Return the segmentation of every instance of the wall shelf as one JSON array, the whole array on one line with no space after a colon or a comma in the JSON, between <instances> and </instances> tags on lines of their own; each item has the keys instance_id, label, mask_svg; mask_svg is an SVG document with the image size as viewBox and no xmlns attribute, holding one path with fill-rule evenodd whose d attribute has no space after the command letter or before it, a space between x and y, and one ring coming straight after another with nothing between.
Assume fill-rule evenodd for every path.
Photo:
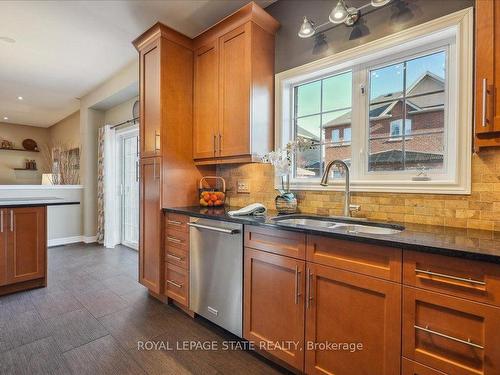
<instances>
[{"instance_id":1,"label":"wall shelf","mask_svg":"<svg viewBox=\"0 0 500 375\"><path fill-rule=\"evenodd\" d=\"M0 150L15 151L33 152L39 152L39 150L29 150L18 148L0 148Z\"/></svg>"}]
</instances>

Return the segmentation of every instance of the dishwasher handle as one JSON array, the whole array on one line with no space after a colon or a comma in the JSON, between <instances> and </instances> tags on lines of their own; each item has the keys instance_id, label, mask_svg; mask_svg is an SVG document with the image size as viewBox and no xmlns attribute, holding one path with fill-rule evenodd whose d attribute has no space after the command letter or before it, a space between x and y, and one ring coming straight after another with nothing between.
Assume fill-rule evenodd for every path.
<instances>
[{"instance_id":1,"label":"dishwasher handle","mask_svg":"<svg viewBox=\"0 0 500 375\"><path fill-rule=\"evenodd\" d=\"M195 223L187 223L188 226L200 229L203 229L222 233L229 234L231 235L240 233L240 229L229 229L216 227Z\"/></svg>"}]
</instances>

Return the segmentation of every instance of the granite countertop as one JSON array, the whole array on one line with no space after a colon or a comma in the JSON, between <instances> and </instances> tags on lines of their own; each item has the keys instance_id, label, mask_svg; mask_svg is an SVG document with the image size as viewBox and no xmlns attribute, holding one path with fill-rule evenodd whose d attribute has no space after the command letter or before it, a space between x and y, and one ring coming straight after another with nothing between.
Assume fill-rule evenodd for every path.
<instances>
[{"instance_id":1,"label":"granite countertop","mask_svg":"<svg viewBox=\"0 0 500 375\"><path fill-rule=\"evenodd\" d=\"M33 206L45 206L68 205L75 205L81 203L78 201L73 201L55 197L17 197L15 198L0 198L0 208L5 207L10 207Z\"/></svg>"},{"instance_id":2,"label":"granite countertop","mask_svg":"<svg viewBox=\"0 0 500 375\"><path fill-rule=\"evenodd\" d=\"M294 227L278 225L270 218L278 216L277 212L268 211L266 216L255 216L233 217L227 214L228 211L237 209L240 207L209 208L196 207L180 207L176 208L166 208L165 211L197 217L234 222L249 225L261 225L280 229L320 235L329 237L401 248L478 260L486 261L500 264L500 232L427 225L400 223L394 223L404 225L406 229L400 233L387 235L355 233L349 232L341 228L326 231L294 226Z\"/></svg>"}]
</instances>

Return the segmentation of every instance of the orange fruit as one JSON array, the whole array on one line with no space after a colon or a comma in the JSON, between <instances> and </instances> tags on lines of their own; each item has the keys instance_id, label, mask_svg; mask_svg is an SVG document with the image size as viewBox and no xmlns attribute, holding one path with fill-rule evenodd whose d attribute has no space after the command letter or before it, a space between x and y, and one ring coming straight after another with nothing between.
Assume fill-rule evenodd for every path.
<instances>
[{"instance_id":1,"label":"orange fruit","mask_svg":"<svg viewBox=\"0 0 500 375\"><path fill-rule=\"evenodd\" d=\"M208 201L207 205L208 203L208 206L213 206L214 204L214 202L212 201Z\"/></svg>"},{"instance_id":2,"label":"orange fruit","mask_svg":"<svg viewBox=\"0 0 500 375\"><path fill-rule=\"evenodd\" d=\"M223 202L220 200L218 200L214 202L214 206L219 206L223 205Z\"/></svg>"},{"instance_id":3,"label":"orange fruit","mask_svg":"<svg viewBox=\"0 0 500 375\"><path fill-rule=\"evenodd\" d=\"M214 202L218 200L218 197L214 194L212 194L210 198L210 200Z\"/></svg>"}]
</instances>

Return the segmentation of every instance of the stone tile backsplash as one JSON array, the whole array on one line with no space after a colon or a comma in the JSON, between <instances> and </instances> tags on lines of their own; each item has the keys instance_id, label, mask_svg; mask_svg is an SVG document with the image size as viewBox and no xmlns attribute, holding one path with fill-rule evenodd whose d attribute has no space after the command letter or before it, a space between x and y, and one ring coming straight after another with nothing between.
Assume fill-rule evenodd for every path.
<instances>
[{"instance_id":1,"label":"stone tile backsplash","mask_svg":"<svg viewBox=\"0 0 500 375\"><path fill-rule=\"evenodd\" d=\"M468 195L444 195L422 194L384 193L352 193L352 203L361 205L361 210L355 216L376 220L384 220L402 222L500 231L500 149L490 149L472 157L472 193ZM242 206L256 202L261 202L269 208L274 208L274 199L278 192L274 188L274 172L272 166L265 164L245 164L243 165L226 165L218 166L217 173L226 179L228 190L228 204L235 206ZM343 192L298 191L296 192L300 211L304 213L312 213L324 215L340 215L342 211ZM236 185L238 179L248 179L250 183L250 193L236 193Z\"/></svg>"}]
</instances>

